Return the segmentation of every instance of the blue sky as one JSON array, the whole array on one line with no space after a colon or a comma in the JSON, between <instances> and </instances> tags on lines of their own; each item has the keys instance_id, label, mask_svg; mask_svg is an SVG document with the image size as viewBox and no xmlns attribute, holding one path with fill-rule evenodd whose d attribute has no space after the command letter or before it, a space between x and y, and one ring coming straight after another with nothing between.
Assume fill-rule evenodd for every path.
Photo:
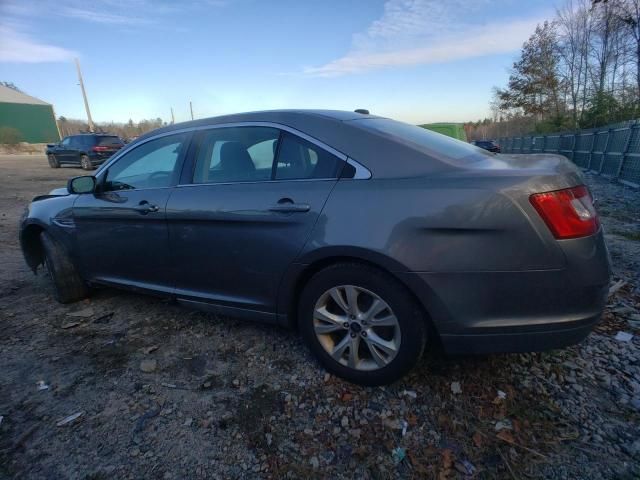
<instances>
[{"instance_id":1,"label":"blue sky","mask_svg":"<svg viewBox=\"0 0 640 480\"><path fill-rule=\"evenodd\" d=\"M168 121L173 106L177 122L189 119L189 100L193 101L196 118L242 111L281 108L326 108L350 110L366 107L375 113L414 123L473 120L487 115L492 86L505 84L510 67L523 41L532 33L537 23L553 17L557 2L550 0L323 0L194 0L190 1L114 0L61 0L48 2L35 0L0 0L0 80L12 81L27 93L53 104L57 114L79 119L85 116L73 60L79 57L94 121L122 121L160 117Z\"/></svg>"}]
</instances>

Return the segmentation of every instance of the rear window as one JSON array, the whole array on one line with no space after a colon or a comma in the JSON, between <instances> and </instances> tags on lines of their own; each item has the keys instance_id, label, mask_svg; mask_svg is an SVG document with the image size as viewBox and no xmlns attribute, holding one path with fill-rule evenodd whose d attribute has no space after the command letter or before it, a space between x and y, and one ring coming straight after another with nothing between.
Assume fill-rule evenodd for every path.
<instances>
[{"instance_id":1,"label":"rear window","mask_svg":"<svg viewBox=\"0 0 640 480\"><path fill-rule=\"evenodd\" d=\"M403 142L433 157L455 164L464 165L481 161L493 156L490 152L470 144L420 127L389 119L373 118L354 120L360 127Z\"/></svg>"},{"instance_id":2,"label":"rear window","mask_svg":"<svg viewBox=\"0 0 640 480\"><path fill-rule=\"evenodd\" d=\"M122 141L119 137L115 136L103 136L101 137L97 137L97 140L96 145L103 146L116 145L120 145L123 143Z\"/></svg>"}]
</instances>

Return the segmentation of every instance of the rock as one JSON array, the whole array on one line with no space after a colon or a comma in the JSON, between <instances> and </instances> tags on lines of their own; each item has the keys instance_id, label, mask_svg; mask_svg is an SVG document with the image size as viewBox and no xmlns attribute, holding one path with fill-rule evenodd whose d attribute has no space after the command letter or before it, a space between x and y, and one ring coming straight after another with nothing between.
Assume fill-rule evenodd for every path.
<instances>
[{"instance_id":1,"label":"rock","mask_svg":"<svg viewBox=\"0 0 640 480\"><path fill-rule=\"evenodd\" d=\"M150 373L155 371L157 367L157 361L154 359L146 359L141 361L140 366L140 370L146 373Z\"/></svg>"},{"instance_id":2,"label":"rock","mask_svg":"<svg viewBox=\"0 0 640 480\"><path fill-rule=\"evenodd\" d=\"M318 469L319 467L319 461L317 457L315 456L311 457L309 464L310 463L313 469Z\"/></svg>"},{"instance_id":3,"label":"rock","mask_svg":"<svg viewBox=\"0 0 640 480\"><path fill-rule=\"evenodd\" d=\"M139 448L135 447L130 450L130 455L133 457L138 457L140 453L140 452Z\"/></svg>"},{"instance_id":4,"label":"rock","mask_svg":"<svg viewBox=\"0 0 640 480\"><path fill-rule=\"evenodd\" d=\"M452 382L451 385L451 392L454 394L461 394L462 392L461 386L460 382Z\"/></svg>"},{"instance_id":5,"label":"rock","mask_svg":"<svg viewBox=\"0 0 640 480\"><path fill-rule=\"evenodd\" d=\"M88 318L94 315L94 310L90 307L85 309L74 312L68 313L66 314L71 317Z\"/></svg>"},{"instance_id":6,"label":"rock","mask_svg":"<svg viewBox=\"0 0 640 480\"><path fill-rule=\"evenodd\" d=\"M341 425L343 428L347 428L349 425L349 421L347 417L345 416L343 416L341 420Z\"/></svg>"}]
</instances>

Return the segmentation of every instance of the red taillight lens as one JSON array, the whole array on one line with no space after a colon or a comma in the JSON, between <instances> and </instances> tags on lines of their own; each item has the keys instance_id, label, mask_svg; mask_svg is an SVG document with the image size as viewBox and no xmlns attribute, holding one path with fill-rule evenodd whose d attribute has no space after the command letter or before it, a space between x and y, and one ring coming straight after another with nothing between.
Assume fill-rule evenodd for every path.
<instances>
[{"instance_id":1,"label":"red taillight lens","mask_svg":"<svg viewBox=\"0 0 640 480\"><path fill-rule=\"evenodd\" d=\"M92 150L96 152L101 152L108 151L109 149L109 147L105 146L95 146L91 148L93 149Z\"/></svg>"},{"instance_id":2,"label":"red taillight lens","mask_svg":"<svg viewBox=\"0 0 640 480\"><path fill-rule=\"evenodd\" d=\"M572 188L530 195L530 201L541 216L553 234L557 239L567 239L588 236L594 234L599 229L599 221L594 207L592 198L588 190L584 185Z\"/></svg>"}]
</instances>

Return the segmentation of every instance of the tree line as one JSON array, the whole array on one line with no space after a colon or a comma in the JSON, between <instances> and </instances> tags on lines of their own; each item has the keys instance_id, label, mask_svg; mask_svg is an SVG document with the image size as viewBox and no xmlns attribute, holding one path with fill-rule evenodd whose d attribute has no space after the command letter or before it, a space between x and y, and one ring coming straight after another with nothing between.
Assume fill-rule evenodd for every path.
<instances>
[{"instance_id":1,"label":"tree line","mask_svg":"<svg viewBox=\"0 0 640 480\"><path fill-rule=\"evenodd\" d=\"M138 122L134 122L130 119L127 123L113 122L101 122L95 123L95 131L98 132L113 134L117 135L123 139L129 140L150 131L168 125L159 117L155 119L144 119ZM57 120L59 130L62 137L79 133L85 133L90 130L86 121L75 119L69 119L61 115Z\"/></svg>"},{"instance_id":2,"label":"tree line","mask_svg":"<svg viewBox=\"0 0 640 480\"><path fill-rule=\"evenodd\" d=\"M506 86L494 88L490 104L491 118L465 124L469 138L493 138L531 133L546 133L584 128L592 128L637 118L640 113L640 0L568 0L557 10L554 18L541 24L524 44L518 58L514 63Z\"/></svg>"}]
</instances>

